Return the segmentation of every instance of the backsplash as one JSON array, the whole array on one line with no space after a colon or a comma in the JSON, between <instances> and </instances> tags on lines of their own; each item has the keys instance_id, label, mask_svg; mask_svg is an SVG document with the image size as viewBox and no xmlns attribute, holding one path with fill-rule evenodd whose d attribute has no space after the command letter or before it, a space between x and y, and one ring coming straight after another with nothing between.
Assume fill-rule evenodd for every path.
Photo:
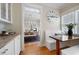
<instances>
[{"instance_id":1,"label":"backsplash","mask_svg":"<svg viewBox=\"0 0 79 59\"><path fill-rule=\"evenodd\" d=\"M0 32L4 30L5 28L5 24L4 23L0 23Z\"/></svg>"}]
</instances>

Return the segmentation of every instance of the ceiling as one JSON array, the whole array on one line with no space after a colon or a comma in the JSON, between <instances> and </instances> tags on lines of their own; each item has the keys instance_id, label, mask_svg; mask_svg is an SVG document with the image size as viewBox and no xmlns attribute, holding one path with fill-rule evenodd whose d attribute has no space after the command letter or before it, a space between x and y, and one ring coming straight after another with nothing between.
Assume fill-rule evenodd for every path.
<instances>
[{"instance_id":1,"label":"ceiling","mask_svg":"<svg viewBox=\"0 0 79 59\"><path fill-rule=\"evenodd\" d=\"M44 6L49 7L54 9L58 9L69 8L79 5L79 3L26 3L28 4L24 4L24 6L29 6L27 7L31 6L34 7L32 6L37 7L39 7L34 5L34 4Z\"/></svg>"},{"instance_id":2,"label":"ceiling","mask_svg":"<svg viewBox=\"0 0 79 59\"><path fill-rule=\"evenodd\" d=\"M61 9L69 7L69 8L79 5L79 3L41 3L39 4L45 6L50 7L56 9Z\"/></svg>"},{"instance_id":3,"label":"ceiling","mask_svg":"<svg viewBox=\"0 0 79 59\"><path fill-rule=\"evenodd\" d=\"M38 5L48 7L50 8L59 10L60 13L61 11L61 13L73 7L78 6L79 6L79 3L27 3L29 4L24 4L24 6L32 7L37 8L41 8L39 7L38 6ZM37 6L36 7L36 5L37 5Z\"/></svg>"}]
</instances>

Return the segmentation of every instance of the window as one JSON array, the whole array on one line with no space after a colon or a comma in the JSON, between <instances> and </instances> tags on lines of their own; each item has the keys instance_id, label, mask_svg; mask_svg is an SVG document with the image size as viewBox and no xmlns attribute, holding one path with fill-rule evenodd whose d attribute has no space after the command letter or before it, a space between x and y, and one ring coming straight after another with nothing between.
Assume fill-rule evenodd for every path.
<instances>
[{"instance_id":1,"label":"window","mask_svg":"<svg viewBox=\"0 0 79 59\"><path fill-rule=\"evenodd\" d=\"M41 12L39 10L34 8L30 8L26 7L25 10L27 11L39 13Z\"/></svg>"},{"instance_id":2,"label":"window","mask_svg":"<svg viewBox=\"0 0 79 59\"><path fill-rule=\"evenodd\" d=\"M75 28L73 29L73 33L79 34L79 10L75 10L74 12L71 12L67 14L62 16L62 30L64 33L67 32L67 27L63 25L71 23L76 24Z\"/></svg>"},{"instance_id":3,"label":"window","mask_svg":"<svg viewBox=\"0 0 79 59\"><path fill-rule=\"evenodd\" d=\"M75 11L75 15L76 19L75 17L75 23L77 24L76 29L76 33L79 34L79 10L77 10Z\"/></svg>"},{"instance_id":4,"label":"window","mask_svg":"<svg viewBox=\"0 0 79 59\"><path fill-rule=\"evenodd\" d=\"M73 23L74 25L75 21L75 12L71 12L63 16L62 17L62 31L65 33L67 33L68 30L66 26L64 25L71 23ZM73 33L75 33L75 27L73 30Z\"/></svg>"},{"instance_id":5,"label":"window","mask_svg":"<svg viewBox=\"0 0 79 59\"><path fill-rule=\"evenodd\" d=\"M37 32L39 30L40 24L40 10L36 8L26 7L25 8L25 12L24 16L25 14L24 18L25 18L24 23L25 27L24 25L25 28L25 31L31 31L37 28Z\"/></svg>"}]
</instances>

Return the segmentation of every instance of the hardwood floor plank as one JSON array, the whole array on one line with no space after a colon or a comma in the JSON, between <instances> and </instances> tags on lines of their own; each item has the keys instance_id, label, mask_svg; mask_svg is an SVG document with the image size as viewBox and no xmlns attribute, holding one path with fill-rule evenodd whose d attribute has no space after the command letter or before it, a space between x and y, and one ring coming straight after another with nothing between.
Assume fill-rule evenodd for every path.
<instances>
[{"instance_id":1,"label":"hardwood floor plank","mask_svg":"<svg viewBox=\"0 0 79 59\"><path fill-rule=\"evenodd\" d=\"M51 51L50 51L45 47L39 47L39 43L37 42L33 42L35 43L26 43L24 47L26 48L23 50L24 51L19 54L21 55L56 55L56 51L55 50Z\"/></svg>"}]
</instances>

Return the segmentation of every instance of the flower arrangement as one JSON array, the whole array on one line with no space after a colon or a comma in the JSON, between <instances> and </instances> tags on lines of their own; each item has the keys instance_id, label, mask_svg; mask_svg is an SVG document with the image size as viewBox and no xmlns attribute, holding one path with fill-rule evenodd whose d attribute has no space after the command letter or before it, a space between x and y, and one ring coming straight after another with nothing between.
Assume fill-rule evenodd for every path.
<instances>
[{"instance_id":1,"label":"flower arrangement","mask_svg":"<svg viewBox=\"0 0 79 59\"><path fill-rule=\"evenodd\" d=\"M66 25L68 29L73 29L74 28L76 24L73 24L71 23Z\"/></svg>"},{"instance_id":2,"label":"flower arrangement","mask_svg":"<svg viewBox=\"0 0 79 59\"><path fill-rule=\"evenodd\" d=\"M68 35L71 36L73 35L73 31L72 30L75 26L77 24L73 24L71 23L66 25L68 29Z\"/></svg>"}]
</instances>

